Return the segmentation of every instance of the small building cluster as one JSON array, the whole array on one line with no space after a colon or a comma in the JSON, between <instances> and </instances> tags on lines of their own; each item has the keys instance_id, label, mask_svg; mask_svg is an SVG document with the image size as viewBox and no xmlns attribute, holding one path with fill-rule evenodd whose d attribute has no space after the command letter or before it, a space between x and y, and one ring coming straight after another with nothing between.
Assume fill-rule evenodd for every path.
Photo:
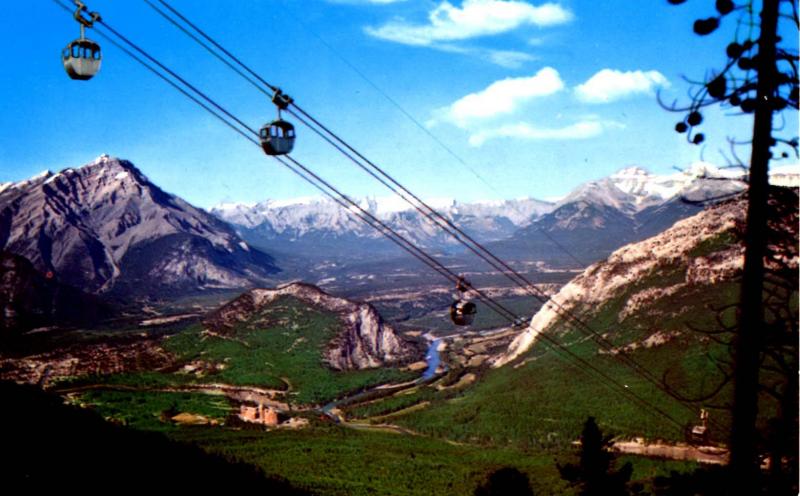
<instances>
[{"instance_id":1,"label":"small building cluster","mask_svg":"<svg viewBox=\"0 0 800 496\"><path fill-rule=\"evenodd\" d=\"M239 418L244 421L269 426L278 426L279 421L278 411L270 406L265 407L263 403L259 403L258 406L250 406L243 404L240 407Z\"/></svg>"}]
</instances>

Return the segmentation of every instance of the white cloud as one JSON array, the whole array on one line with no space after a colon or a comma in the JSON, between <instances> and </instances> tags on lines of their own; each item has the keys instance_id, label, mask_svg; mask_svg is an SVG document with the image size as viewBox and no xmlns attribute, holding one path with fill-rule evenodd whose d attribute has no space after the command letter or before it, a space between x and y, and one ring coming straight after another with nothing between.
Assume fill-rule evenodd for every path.
<instances>
[{"instance_id":1,"label":"white cloud","mask_svg":"<svg viewBox=\"0 0 800 496\"><path fill-rule=\"evenodd\" d=\"M573 17L572 13L555 3L546 3L536 6L520 0L464 0L460 9L446 0L429 13L428 24L420 25L410 24L401 18L378 27L367 27L366 32L375 37L408 45L427 46L437 42L461 40L511 31L521 26L532 25L543 27L569 22Z\"/></svg>"},{"instance_id":2,"label":"white cloud","mask_svg":"<svg viewBox=\"0 0 800 496\"><path fill-rule=\"evenodd\" d=\"M523 63L535 60L535 57L527 53L517 51L501 50L486 50L481 52L484 58L497 65L508 68L517 68L522 67Z\"/></svg>"},{"instance_id":3,"label":"white cloud","mask_svg":"<svg viewBox=\"0 0 800 496\"><path fill-rule=\"evenodd\" d=\"M507 78L493 83L481 91L464 96L446 108L437 111L438 117L431 122L444 121L450 122L460 127L466 127L474 121L512 113L522 104L532 99L551 95L560 91L564 88L564 83L556 70L550 67L545 67L531 77Z\"/></svg>"},{"instance_id":4,"label":"white cloud","mask_svg":"<svg viewBox=\"0 0 800 496\"><path fill-rule=\"evenodd\" d=\"M543 128L524 122L504 125L493 129L486 129L472 134L469 139L469 145L479 147L488 141L499 138L514 138L528 140L577 140L593 138L602 134L607 129L611 127L624 127L616 122L593 120L585 120L564 127L554 128Z\"/></svg>"},{"instance_id":5,"label":"white cloud","mask_svg":"<svg viewBox=\"0 0 800 496\"><path fill-rule=\"evenodd\" d=\"M528 53L510 50L502 50L488 49L476 47L466 47L448 43L440 43L442 44L431 45L431 48L447 52L475 56L482 59L499 66L512 69L520 68L524 63L536 60L536 57Z\"/></svg>"},{"instance_id":6,"label":"white cloud","mask_svg":"<svg viewBox=\"0 0 800 496\"><path fill-rule=\"evenodd\" d=\"M641 94L653 94L655 88L670 86L668 81L659 71L631 71L625 72L609 69L602 69L584 83L575 87L575 94L579 100L588 103L606 103Z\"/></svg>"}]
</instances>

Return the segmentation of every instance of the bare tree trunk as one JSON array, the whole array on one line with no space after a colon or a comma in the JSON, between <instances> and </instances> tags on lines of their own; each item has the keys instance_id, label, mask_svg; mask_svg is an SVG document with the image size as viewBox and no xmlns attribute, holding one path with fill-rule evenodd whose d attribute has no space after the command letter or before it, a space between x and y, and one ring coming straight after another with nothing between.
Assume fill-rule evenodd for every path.
<instances>
[{"instance_id":1,"label":"bare tree trunk","mask_svg":"<svg viewBox=\"0 0 800 496\"><path fill-rule=\"evenodd\" d=\"M764 0L761 13L759 47L757 59L758 81L750 170L749 199L745 241L746 247L741 295L741 313L736 341L735 358L733 427L731 437L731 480L735 494L758 495L759 467L757 461L757 442L756 420L758 407L759 360L764 313L763 306L764 262L766 250L768 178L769 161L771 157L773 104L776 80L776 37L779 0Z\"/></svg>"}]
</instances>

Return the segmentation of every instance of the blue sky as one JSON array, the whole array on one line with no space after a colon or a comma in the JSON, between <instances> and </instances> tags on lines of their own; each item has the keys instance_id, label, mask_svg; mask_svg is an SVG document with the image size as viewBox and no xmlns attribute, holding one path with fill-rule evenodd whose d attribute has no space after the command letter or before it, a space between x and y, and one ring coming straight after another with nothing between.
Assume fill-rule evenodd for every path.
<instances>
[{"instance_id":1,"label":"blue sky","mask_svg":"<svg viewBox=\"0 0 800 496\"><path fill-rule=\"evenodd\" d=\"M603 177L625 166L638 165L660 174L700 159L722 164L726 136L747 137L750 118L709 111L702 129L709 141L699 148L671 130L682 115L666 112L657 105L656 90L668 101L685 98L689 87L682 76L698 79L725 63L724 48L733 38L734 19L727 19L719 31L703 39L690 33L693 20L714 14L713 1L691 1L676 7L663 0L462 0L441 1L387 0L269 0L236 2L171 0L174 5L272 83L281 87L305 108L422 197L452 197L462 201L524 197L550 198L560 196L584 181ZM0 182L24 179L44 169L57 170L86 163L103 153L130 159L158 185L205 208L222 201L254 201L314 195L314 190L106 42L102 71L91 82L68 80L59 61L60 49L79 34L77 24L50 0L35 0L6 5L5 18L16 20L0 33L4 46L13 48L16 72L0 80L3 111L0 116ZM89 7L100 12L108 23L208 93L254 127L272 119L276 111L265 98L138 0L89 0ZM384 196L389 193L300 126L295 156L353 196ZM468 164L467 170L373 88L374 83ZM788 113L789 126L797 127L797 113ZM371 83L347 66L354 65Z\"/></svg>"}]
</instances>

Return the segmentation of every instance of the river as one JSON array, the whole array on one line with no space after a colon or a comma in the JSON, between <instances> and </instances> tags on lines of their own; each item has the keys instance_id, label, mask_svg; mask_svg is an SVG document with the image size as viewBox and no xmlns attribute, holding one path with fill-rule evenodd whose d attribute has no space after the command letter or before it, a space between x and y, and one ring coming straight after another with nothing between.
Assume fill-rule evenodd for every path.
<instances>
[{"instance_id":1,"label":"river","mask_svg":"<svg viewBox=\"0 0 800 496\"><path fill-rule=\"evenodd\" d=\"M423 374L415 381L395 386L398 388L407 388L416 384L422 383L434 377L441 363L439 348L442 338L435 338L430 343L425 358L427 363L427 367ZM351 402L366 396L378 388L391 389L388 385L383 385L375 388L364 391L348 397L332 401L322 407L319 411L338 423L342 419L337 415L331 411L343 402Z\"/></svg>"},{"instance_id":2,"label":"river","mask_svg":"<svg viewBox=\"0 0 800 496\"><path fill-rule=\"evenodd\" d=\"M441 361L439 351L438 349L441 342L441 338L436 338L430 344L425 358L428 365L427 368L423 374L421 380L424 381L433 377L436 373L436 371L439 366Z\"/></svg>"}]
</instances>

